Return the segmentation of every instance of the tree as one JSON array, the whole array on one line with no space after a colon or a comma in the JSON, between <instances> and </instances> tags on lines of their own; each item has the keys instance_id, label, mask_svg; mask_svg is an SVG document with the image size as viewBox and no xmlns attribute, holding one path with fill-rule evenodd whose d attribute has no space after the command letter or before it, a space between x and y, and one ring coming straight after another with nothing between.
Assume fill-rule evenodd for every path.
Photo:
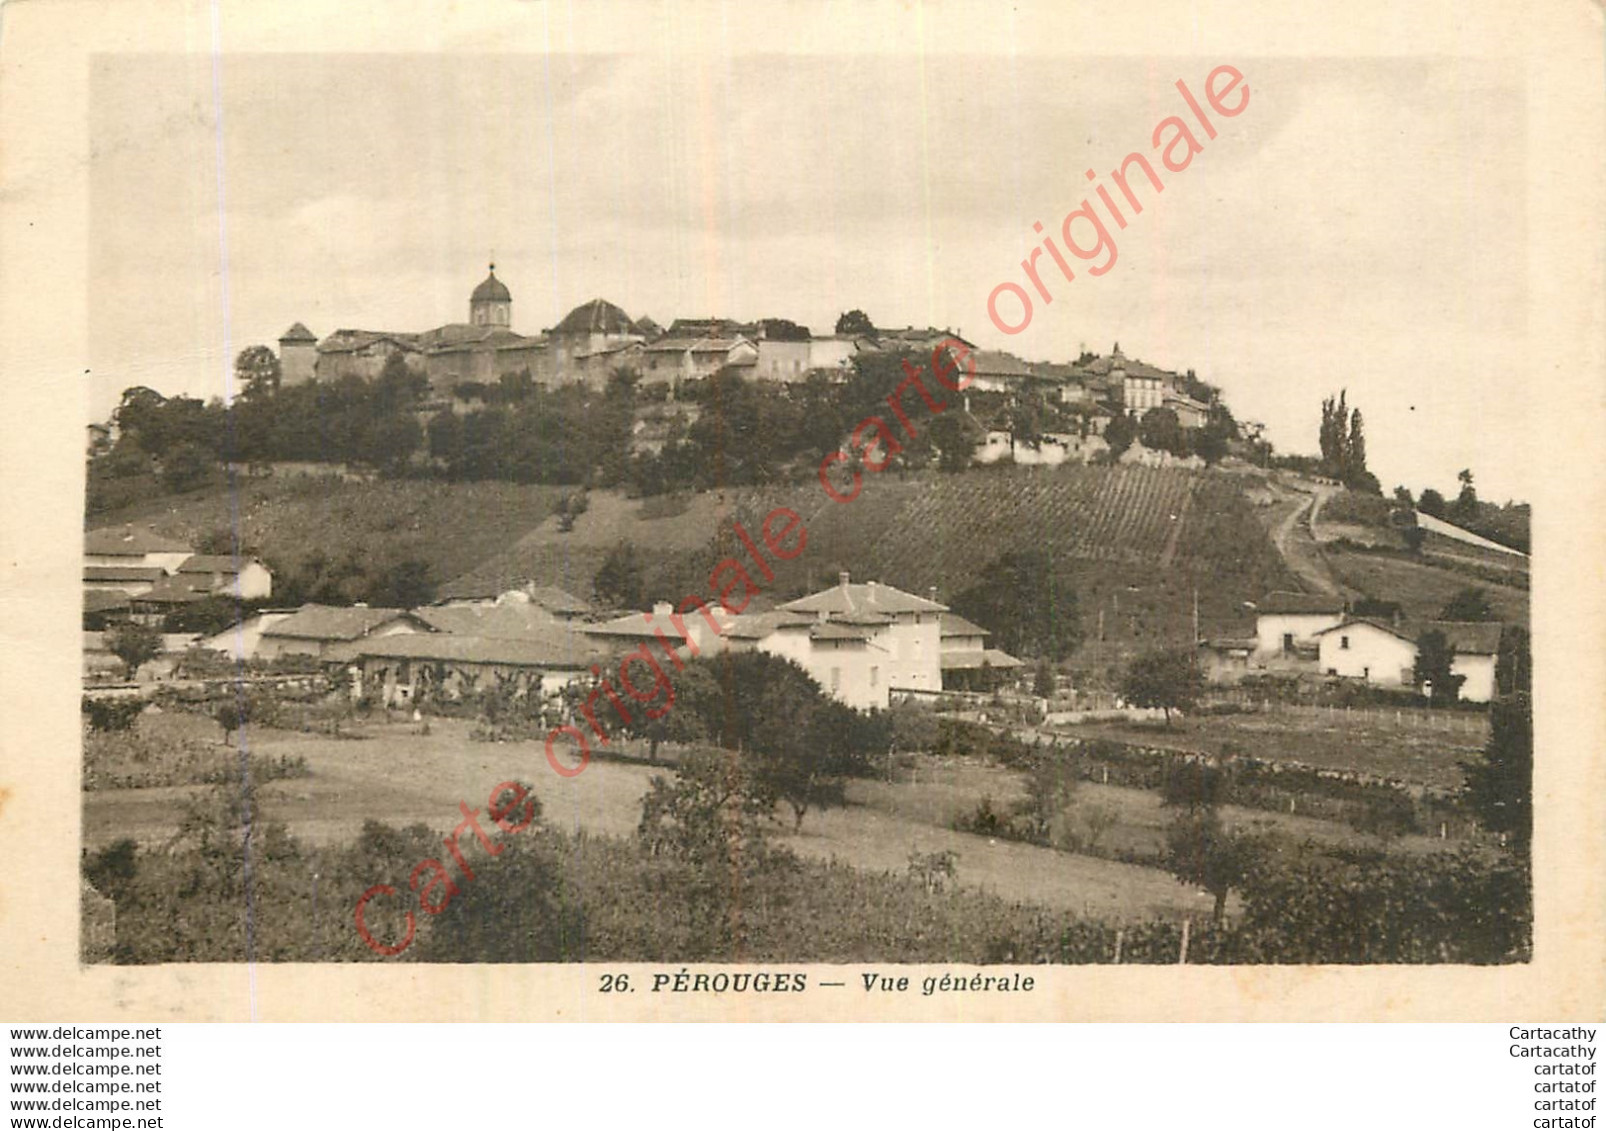
<instances>
[{"instance_id":1,"label":"tree","mask_svg":"<svg viewBox=\"0 0 1606 1131\"><path fill-rule=\"evenodd\" d=\"M197 443L185 442L172 450L162 461L161 477L164 487L170 492L179 493L191 490L203 484L211 471L214 462L211 453Z\"/></svg>"},{"instance_id":2,"label":"tree","mask_svg":"<svg viewBox=\"0 0 1606 1131\"><path fill-rule=\"evenodd\" d=\"M1362 414L1357 407L1351 414L1349 432L1344 457L1344 467L1343 482L1354 489L1363 489L1370 476L1367 466L1366 444Z\"/></svg>"},{"instance_id":3,"label":"tree","mask_svg":"<svg viewBox=\"0 0 1606 1131\"><path fill-rule=\"evenodd\" d=\"M1172 711L1191 709L1202 692L1203 678L1196 656L1189 650L1151 652L1135 658L1129 665L1122 683L1122 697L1135 706L1163 709L1166 725L1170 727Z\"/></svg>"},{"instance_id":4,"label":"tree","mask_svg":"<svg viewBox=\"0 0 1606 1131\"><path fill-rule=\"evenodd\" d=\"M593 580L593 588L599 603L608 607L624 609L642 609L646 606L645 572L638 553L632 543L620 540L608 553Z\"/></svg>"},{"instance_id":5,"label":"tree","mask_svg":"<svg viewBox=\"0 0 1606 1131\"><path fill-rule=\"evenodd\" d=\"M1071 572L1042 550L1010 551L994 561L983 574L985 580L953 598L952 609L989 630L1000 648L1013 654L1045 658L1056 662L1069 656L1082 641L1082 628L1076 592L1071 583Z\"/></svg>"},{"instance_id":6,"label":"tree","mask_svg":"<svg viewBox=\"0 0 1606 1131\"><path fill-rule=\"evenodd\" d=\"M1137 437L1137 425L1129 413L1117 413L1106 427L1103 436L1113 457L1119 458L1130 447Z\"/></svg>"},{"instance_id":7,"label":"tree","mask_svg":"<svg viewBox=\"0 0 1606 1131\"><path fill-rule=\"evenodd\" d=\"M875 327L866 313L859 309L853 309L840 315L835 324L835 333L839 335L865 335L875 333Z\"/></svg>"},{"instance_id":8,"label":"tree","mask_svg":"<svg viewBox=\"0 0 1606 1131\"><path fill-rule=\"evenodd\" d=\"M1186 451L1186 441L1175 410L1161 407L1151 409L1142 417L1139 427L1139 436L1144 447L1157 451L1163 451L1182 456Z\"/></svg>"},{"instance_id":9,"label":"tree","mask_svg":"<svg viewBox=\"0 0 1606 1131\"><path fill-rule=\"evenodd\" d=\"M1482 588L1478 587L1467 587L1459 590L1441 610L1437 619L1444 621L1459 622L1489 622L1497 619Z\"/></svg>"},{"instance_id":10,"label":"tree","mask_svg":"<svg viewBox=\"0 0 1606 1131\"><path fill-rule=\"evenodd\" d=\"M1431 707L1453 706L1458 700L1460 688L1466 677L1452 672L1455 650L1441 630L1432 629L1422 632L1417 641L1417 656L1413 671L1413 681L1419 687L1427 685Z\"/></svg>"},{"instance_id":11,"label":"tree","mask_svg":"<svg viewBox=\"0 0 1606 1131\"><path fill-rule=\"evenodd\" d=\"M931 422L929 433L932 445L936 449L938 466L944 472L953 473L965 471L971 464L980 439L960 413L949 412L935 417Z\"/></svg>"},{"instance_id":12,"label":"tree","mask_svg":"<svg viewBox=\"0 0 1606 1131\"><path fill-rule=\"evenodd\" d=\"M1531 698L1525 691L1495 701L1491 709L1491 731L1482 760L1462 764L1464 796L1485 829L1505 835L1518 850L1525 852L1531 843L1532 827L1532 719Z\"/></svg>"},{"instance_id":13,"label":"tree","mask_svg":"<svg viewBox=\"0 0 1606 1131\"><path fill-rule=\"evenodd\" d=\"M163 644L158 633L150 627L134 622L125 622L109 632L105 638L108 649L124 664L126 678L131 681L135 678L138 669L161 653Z\"/></svg>"},{"instance_id":14,"label":"tree","mask_svg":"<svg viewBox=\"0 0 1606 1131\"><path fill-rule=\"evenodd\" d=\"M1447 517L1448 507L1442 495L1436 490L1432 488L1426 488L1421 492L1417 506L1418 510L1433 517L1443 519Z\"/></svg>"},{"instance_id":15,"label":"tree","mask_svg":"<svg viewBox=\"0 0 1606 1131\"><path fill-rule=\"evenodd\" d=\"M1050 698L1054 695L1056 688L1056 682L1053 664L1044 657L1039 659L1034 672L1033 694L1041 698Z\"/></svg>"},{"instance_id":16,"label":"tree","mask_svg":"<svg viewBox=\"0 0 1606 1131\"><path fill-rule=\"evenodd\" d=\"M221 703L214 713L214 718L222 730L224 744L228 744L232 733L242 728L250 719L249 701L240 696L232 696Z\"/></svg>"},{"instance_id":17,"label":"tree","mask_svg":"<svg viewBox=\"0 0 1606 1131\"><path fill-rule=\"evenodd\" d=\"M1473 474L1470 469L1462 469L1458 474L1460 489L1456 500L1450 509L1450 515L1455 521L1464 525L1477 520L1479 509L1479 503L1473 480Z\"/></svg>"},{"instance_id":18,"label":"tree","mask_svg":"<svg viewBox=\"0 0 1606 1131\"><path fill-rule=\"evenodd\" d=\"M279 359L270 348L264 345L253 345L243 350L238 354L235 365L235 376L243 397L252 400L266 399L277 393L281 382L281 365Z\"/></svg>"},{"instance_id":19,"label":"tree","mask_svg":"<svg viewBox=\"0 0 1606 1131\"><path fill-rule=\"evenodd\" d=\"M1217 810L1213 806L1180 811L1168 826L1166 862L1169 870L1180 879L1203 888L1215 898L1213 917L1218 924L1225 918L1226 901L1230 890L1242 883L1255 856L1252 844L1246 837L1225 830Z\"/></svg>"},{"instance_id":20,"label":"tree","mask_svg":"<svg viewBox=\"0 0 1606 1131\"><path fill-rule=\"evenodd\" d=\"M1527 629L1517 626L1510 626L1503 630L1497 653L1495 678L1497 694L1504 696L1518 694L1531 694L1531 661L1530 638Z\"/></svg>"}]
</instances>

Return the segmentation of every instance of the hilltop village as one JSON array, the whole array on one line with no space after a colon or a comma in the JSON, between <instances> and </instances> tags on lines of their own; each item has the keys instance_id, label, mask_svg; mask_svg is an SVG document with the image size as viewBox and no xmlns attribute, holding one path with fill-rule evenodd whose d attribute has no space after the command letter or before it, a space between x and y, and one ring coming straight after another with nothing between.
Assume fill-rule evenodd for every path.
<instances>
[{"instance_id":1,"label":"hilltop village","mask_svg":"<svg viewBox=\"0 0 1606 1131\"><path fill-rule=\"evenodd\" d=\"M967 349L971 375L966 392L997 409L984 420L967 413L978 442L974 460L990 464L1008 455L1018 462L1058 464L1068 458L1087 459L1108 446L1101 440L1112 421L1164 409L1182 431L1201 430L1222 407L1218 391L1189 372L1178 374L1123 355L1118 342L1107 356L1086 353L1071 363L1028 362L1004 351L981 350L951 329L874 327L863 314L844 315L831 333L820 333L781 317L748 322L719 318L676 318L665 329L648 316L636 317L601 297L575 307L554 327L530 336L513 330L513 296L493 266L469 296L467 321L407 332L341 328L320 339L299 321L278 339L279 381L284 385L377 379L390 366L403 363L427 378L427 395L418 407L421 414L447 408L463 414L494 400L498 387L520 379L548 389L575 382L600 390L616 372L634 373L643 387L664 386L664 399L675 400L682 385L706 380L722 372L773 385L802 386L811 379L844 382L856 358L871 354L926 354L945 341ZM1007 409L1009 399L1033 397L1073 427L1033 432L1030 445L1019 445ZM1259 426L1246 423L1241 432L1258 440Z\"/></svg>"}]
</instances>

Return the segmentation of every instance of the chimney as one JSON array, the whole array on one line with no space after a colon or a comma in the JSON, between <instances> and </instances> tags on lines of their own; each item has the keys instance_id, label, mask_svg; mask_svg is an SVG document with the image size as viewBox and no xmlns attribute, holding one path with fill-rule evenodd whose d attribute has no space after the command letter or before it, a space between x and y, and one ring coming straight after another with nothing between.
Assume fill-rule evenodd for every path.
<instances>
[{"instance_id":1,"label":"chimney","mask_svg":"<svg viewBox=\"0 0 1606 1131\"><path fill-rule=\"evenodd\" d=\"M940 603L938 600L938 589L935 585L928 587L928 599L934 603Z\"/></svg>"},{"instance_id":2,"label":"chimney","mask_svg":"<svg viewBox=\"0 0 1606 1131\"><path fill-rule=\"evenodd\" d=\"M850 579L850 574L848 570L844 570L839 572L839 585L845 594L848 590Z\"/></svg>"},{"instance_id":3,"label":"chimney","mask_svg":"<svg viewBox=\"0 0 1606 1131\"><path fill-rule=\"evenodd\" d=\"M656 617L662 617L667 618L673 615L674 610L672 603L665 601L657 601L653 603L652 615Z\"/></svg>"},{"instance_id":4,"label":"chimney","mask_svg":"<svg viewBox=\"0 0 1606 1131\"><path fill-rule=\"evenodd\" d=\"M873 581L867 582L867 603L872 605L876 603L877 595L877 582Z\"/></svg>"}]
</instances>

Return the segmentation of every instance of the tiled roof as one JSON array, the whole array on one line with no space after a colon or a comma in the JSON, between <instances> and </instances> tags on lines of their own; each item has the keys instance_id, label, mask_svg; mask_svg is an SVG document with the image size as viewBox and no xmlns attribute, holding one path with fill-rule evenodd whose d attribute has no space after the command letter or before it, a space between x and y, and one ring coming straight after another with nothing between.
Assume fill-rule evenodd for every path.
<instances>
[{"instance_id":1,"label":"tiled roof","mask_svg":"<svg viewBox=\"0 0 1606 1131\"><path fill-rule=\"evenodd\" d=\"M127 594L120 591L92 590L85 590L83 594L83 603L84 611L90 613L108 612L118 610L125 610L129 608L131 599Z\"/></svg>"},{"instance_id":2,"label":"tiled roof","mask_svg":"<svg viewBox=\"0 0 1606 1131\"><path fill-rule=\"evenodd\" d=\"M291 616L265 629L264 636L343 641L355 640L398 618L418 619L404 609L354 606L350 607L335 607L308 604Z\"/></svg>"},{"instance_id":3,"label":"tiled roof","mask_svg":"<svg viewBox=\"0 0 1606 1131\"><path fill-rule=\"evenodd\" d=\"M1358 626L1371 627L1410 643L1415 644L1417 633L1402 625L1396 625L1382 619L1367 617L1347 617L1340 624L1330 627L1315 634L1317 636L1325 636L1341 630L1352 629Z\"/></svg>"},{"instance_id":4,"label":"tiled roof","mask_svg":"<svg viewBox=\"0 0 1606 1131\"><path fill-rule=\"evenodd\" d=\"M871 583L842 583L822 591L781 605L781 610L797 612L825 612L829 614L864 612L897 613L908 612L945 612L945 606L903 591L889 585Z\"/></svg>"},{"instance_id":5,"label":"tiled roof","mask_svg":"<svg viewBox=\"0 0 1606 1131\"><path fill-rule=\"evenodd\" d=\"M158 582L148 592L132 597L133 601L140 603L169 604L176 605L195 603L212 595L206 587L197 588L189 579L179 576L165 577Z\"/></svg>"},{"instance_id":6,"label":"tiled roof","mask_svg":"<svg viewBox=\"0 0 1606 1131\"><path fill-rule=\"evenodd\" d=\"M1342 614L1345 609L1345 602L1341 597L1326 595L1276 591L1269 594L1257 604L1257 613L1275 615L1297 615Z\"/></svg>"},{"instance_id":7,"label":"tiled roof","mask_svg":"<svg viewBox=\"0 0 1606 1131\"><path fill-rule=\"evenodd\" d=\"M442 606L419 608L413 614L439 633L505 639L534 639L559 627L560 623L550 612L536 604L521 602L481 606Z\"/></svg>"},{"instance_id":8,"label":"tiled roof","mask_svg":"<svg viewBox=\"0 0 1606 1131\"><path fill-rule=\"evenodd\" d=\"M585 601L555 586L544 585L531 587L529 592L532 602L553 613L585 614L592 611L592 606Z\"/></svg>"},{"instance_id":9,"label":"tiled roof","mask_svg":"<svg viewBox=\"0 0 1606 1131\"><path fill-rule=\"evenodd\" d=\"M419 335L413 333L374 331L351 329L338 329L318 344L317 352L324 353L358 352L378 342L387 341L408 352L419 352L421 348L418 342Z\"/></svg>"},{"instance_id":10,"label":"tiled roof","mask_svg":"<svg viewBox=\"0 0 1606 1131\"><path fill-rule=\"evenodd\" d=\"M141 556L148 553L167 553L188 552L191 548L184 543L158 535L148 528L140 528L131 525L120 528L103 528L87 532L85 538L85 553L91 555L118 555Z\"/></svg>"},{"instance_id":11,"label":"tiled roof","mask_svg":"<svg viewBox=\"0 0 1606 1131\"><path fill-rule=\"evenodd\" d=\"M302 322L296 321L279 339L280 343L293 342L316 342L316 337Z\"/></svg>"},{"instance_id":12,"label":"tiled roof","mask_svg":"<svg viewBox=\"0 0 1606 1131\"><path fill-rule=\"evenodd\" d=\"M1017 668L1022 666L1022 662L999 649L984 649L944 652L940 658L940 667L945 670L958 670L979 669L985 664L993 669L1006 668Z\"/></svg>"},{"instance_id":13,"label":"tiled roof","mask_svg":"<svg viewBox=\"0 0 1606 1131\"><path fill-rule=\"evenodd\" d=\"M816 623L809 628L810 639L820 640L852 640L866 642L870 639L870 633L864 629L850 626L835 622Z\"/></svg>"},{"instance_id":14,"label":"tiled roof","mask_svg":"<svg viewBox=\"0 0 1606 1131\"><path fill-rule=\"evenodd\" d=\"M179 565L177 573L219 573L232 574L236 572L236 559L231 555L209 555L195 554ZM254 557L244 556L238 559L238 564L242 566L256 562Z\"/></svg>"},{"instance_id":15,"label":"tiled roof","mask_svg":"<svg viewBox=\"0 0 1606 1131\"><path fill-rule=\"evenodd\" d=\"M1020 358L1003 351L980 350L972 353L976 374L1003 377L1025 378L1033 376L1032 367Z\"/></svg>"},{"instance_id":16,"label":"tiled roof","mask_svg":"<svg viewBox=\"0 0 1606 1131\"><path fill-rule=\"evenodd\" d=\"M956 613L944 612L940 615L940 634L942 638L975 637L986 637L992 635L988 631Z\"/></svg>"},{"instance_id":17,"label":"tiled roof","mask_svg":"<svg viewBox=\"0 0 1606 1131\"><path fill-rule=\"evenodd\" d=\"M142 581L156 582L166 577L166 571L158 566L84 566L83 581L115 582Z\"/></svg>"},{"instance_id":18,"label":"tiled roof","mask_svg":"<svg viewBox=\"0 0 1606 1131\"><path fill-rule=\"evenodd\" d=\"M450 662L476 663L575 670L588 668L602 658L600 651L577 633L564 628L532 641L445 634L397 634L366 641L354 649L356 656Z\"/></svg>"},{"instance_id":19,"label":"tiled roof","mask_svg":"<svg viewBox=\"0 0 1606 1131\"><path fill-rule=\"evenodd\" d=\"M736 617L724 635L736 639L760 640L779 630L790 628L806 628L817 623L819 618L807 614L773 611L764 613L748 614Z\"/></svg>"},{"instance_id":20,"label":"tiled roof","mask_svg":"<svg viewBox=\"0 0 1606 1131\"><path fill-rule=\"evenodd\" d=\"M1422 625L1424 631L1440 631L1457 653L1491 655L1497 654L1503 633L1503 625L1496 622L1451 622L1433 621Z\"/></svg>"},{"instance_id":21,"label":"tiled roof","mask_svg":"<svg viewBox=\"0 0 1606 1131\"><path fill-rule=\"evenodd\" d=\"M636 332L633 320L618 306L599 297L572 309L553 330L553 334L628 334Z\"/></svg>"}]
</instances>

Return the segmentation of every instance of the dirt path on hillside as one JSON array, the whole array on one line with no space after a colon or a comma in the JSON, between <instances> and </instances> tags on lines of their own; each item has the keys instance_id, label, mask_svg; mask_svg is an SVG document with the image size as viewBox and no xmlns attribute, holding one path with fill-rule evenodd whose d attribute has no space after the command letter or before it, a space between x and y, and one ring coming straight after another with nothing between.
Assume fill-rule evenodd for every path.
<instances>
[{"instance_id":1,"label":"dirt path on hillside","mask_svg":"<svg viewBox=\"0 0 1606 1131\"><path fill-rule=\"evenodd\" d=\"M1286 563L1309 591L1326 594L1339 594L1343 589L1330 572L1314 535L1315 519L1325 495L1319 493L1307 497L1288 512L1272 531L1272 539L1275 547ZM1306 520L1302 528L1301 518Z\"/></svg>"}]
</instances>

